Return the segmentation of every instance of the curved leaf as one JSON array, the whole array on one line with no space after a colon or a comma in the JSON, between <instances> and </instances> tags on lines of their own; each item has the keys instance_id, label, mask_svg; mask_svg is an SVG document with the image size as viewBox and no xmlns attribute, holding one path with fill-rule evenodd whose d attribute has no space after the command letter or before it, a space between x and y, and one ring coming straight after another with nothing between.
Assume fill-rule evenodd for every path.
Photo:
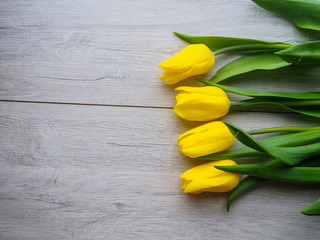
<instances>
[{"instance_id":1,"label":"curved leaf","mask_svg":"<svg viewBox=\"0 0 320 240\"><path fill-rule=\"evenodd\" d=\"M238 186L234 189L232 191L228 197L227 202L227 211L229 211L230 207L232 202L240 196L254 188L258 186L267 181L268 181L268 179L252 176L248 176L240 182ZM281 167L285 166L280 160L276 159L266 164L266 166L277 167Z\"/></svg>"},{"instance_id":2,"label":"curved leaf","mask_svg":"<svg viewBox=\"0 0 320 240\"><path fill-rule=\"evenodd\" d=\"M316 64L320 64L320 41L312 41L314 42L309 42L300 44L290 48L280 51L276 52L275 54L279 56L284 60L293 64L299 65Z\"/></svg>"},{"instance_id":3,"label":"curved leaf","mask_svg":"<svg viewBox=\"0 0 320 240\"><path fill-rule=\"evenodd\" d=\"M309 157L319 155L320 153L320 143L306 145L295 147L275 147L257 140L253 137L243 130L227 122L223 122L228 128L235 137L242 143L258 151L266 153L270 156L277 158L287 165L295 165L300 162Z\"/></svg>"},{"instance_id":4,"label":"curved leaf","mask_svg":"<svg viewBox=\"0 0 320 240\"><path fill-rule=\"evenodd\" d=\"M217 71L213 77L209 81L214 83L218 83L224 80L234 76L249 72L256 70L268 70L275 69L287 66L291 64L285 61L280 57L271 53L263 53L265 54L243 56L225 65Z\"/></svg>"},{"instance_id":5,"label":"curved leaf","mask_svg":"<svg viewBox=\"0 0 320 240\"><path fill-rule=\"evenodd\" d=\"M267 181L268 179L252 176L248 176L240 182L238 186L234 189L232 191L228 197L227 204L227 210L229 211L231 205L233 201L245 193ZM308 167L312 167L319 166L320 164L320 158L311 158L309 159L304 161L297 165L297 166L301 167L303 166ZM280 160L276 159L265 164L266 166L277 167L282 167L286 166Z\"/></svg>"},{"instance_id":6,"label":"curved leaf","mask_svg":"<svg viewBox=\"0 0 320 240\"><path fill-rule=\"evenodd\" d=\"M299 99L309 99L307 100L314 99L320 99L320 92L312 92L296 93L278 92L268 91L252 90L233 87L228 86L214 83L208 81L202 80L198 80L206 85L219 87L225 91L233 93L244 96L255 97L269 97L278 98Z\"/></svg>"},{"instance_id":7,"label":"curved leaf","mask_svg":"<svg viewBox=\"0 0 320 240\"><path fill-rule=\"evenodd\" d=\"M303 28L316 30L320 31L320 2L316 0L258 0L251 0L261 7L269 11L280 15L288 19L293 22L297 26Z\"/></svg>"},{"instance_id":8,"label":"curved leaf","mask_svg":"<svg viewBox=\"0 0 320 240\"><path fill-rule=\"evenodd\" d=\"M224 122L223 120L223 122L228 128L233 135L242 143L247 146L256 150L260 152L267 153L268 153L268 150L265 148L269 148L267 144L266 146L253 137L243 130L227 122Z\"/></svg>"},{"instance_id":9,"label":"curved leaf","mask_svg":"<svg viewBox=\"0 0 320 240\"><path fill-rule=\"evenodd\" d=\"M265 166L253 164L242 164L244 165L220 166L213 166L216 168L223 171L239 174L245 174L258 177L274 180L286 181L300 183L320 183L320 167L291 167L287 168L281 167L275 167Z\"/></svg>"},{"instance_id":10,"label":"curved leaf","mask_svg":"<svg viewBox=\"0 0 320 240\"><path fill-rule=\"evenodd\" d=\"M272 156L279 156L279 159L284 163L288 165L295 165L308 158L311 157L320 155L320 143L316 143L312 144L294 147L277 147L277 151L274 155L273 153Z\"/></svg>"},{"instance_id":11,"label":"curved leaf","mask_svg":"<svg viewBox=\"0 0 320 240\"><path fill-rule=\"evenodd\" d=\"M215 36L193 36L174 32L174 34L183 40L191 44L204 44L209 47L212 51L216 51L224 49L223 51L252 52L260 52L273 51L271 52L277 51L291 47L296 44L278 42L266 41L252 39L240 38L227 37Z\"/></svg>"},{"instance_id":12,"label":"curved leaf","mask_svg":"<svg viewBox=\"0 0 320 240\"><path fill-rule=\"evenodd\" d=\"M257 177L252 176L248 176L240 182L238 186L234 189L233 190L228 197L227 202L227 210L228 212L232 203L232 202L240 196L254 188L258 186L267 181L268 181L268 179Z\"/></svg>"},{"instance_id":13,"label":"curved leaf","mask_svg":"<svg viewBox=\"0 0 320 240\"><path fill-rule=\"evenodd\" d=\"M320 199L319 199L306 208L300 211L302 213L308 215L320 215Z\"/></svg>"}]
</instances>

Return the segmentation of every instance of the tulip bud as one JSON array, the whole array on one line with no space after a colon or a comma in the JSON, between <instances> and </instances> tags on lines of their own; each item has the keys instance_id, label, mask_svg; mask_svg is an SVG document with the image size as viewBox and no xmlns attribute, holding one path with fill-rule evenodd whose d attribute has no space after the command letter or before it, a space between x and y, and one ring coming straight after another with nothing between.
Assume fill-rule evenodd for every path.
<instances>
[{"instance_id":1,"label":"tulip bud","mask_svg":"<svg viewBox=\"0 0 320 240\"><path fill-rule=\"evenodd\" d=\"M224 91L217 87L208 86L204 87L179 87L174 90L179 92L176 97L177 104L175 105L174 110L175 113L182 118L191 121L208 121L216 119L221 117L227 114L229 110L230 106L230 101Z\"/></svg>"},{"instance_id":2,"label":"tulip bud","mask_svg":"<svg viewBox=\"0 0 320 240\"><path fill-rule=\"evenodd\" d=\"M234 161L230 160L222 160L218 161L215 161L200 165L191 169L187 171L181 175L182 181L181 180L182 189L184 189L184 193L188 193L199 194L203 192L226 192L231 190L235 188L239 184L241 176L240 174L235 174L222 171L215 168L214 166L221 166L238 165Z\"/></svg>"},{"instance_id":3,"label":"tulip bud","mask_svg":"<svg viewBox=\"0 0 320 240\"><path fill-rule=\"evenodd\" d=\"M183 152L183 154L189 157L194 158L206 155L223 151L229 148L234 144L235 138L228 128L223 122L219 121L215 121L200 126L192 129L182 134L177 140L179 144L179 150Z\"/></svg>"},{"instance_id":4,"label":"tulip bud","mask_svg":"<svg viewBox=\"0 0 320 240\"><path fill-rule=\"evenodd\" d=\"M166 84L174 84L182 80L192 76L203 74L209 72L212 68L215 61L214 56L210 49L206 45L202 44L191 44L185 48L177 54L158 65L160 68L164 69L164 71L160 78L160 79L165 81Z\"/></svg>"}]
</instances>

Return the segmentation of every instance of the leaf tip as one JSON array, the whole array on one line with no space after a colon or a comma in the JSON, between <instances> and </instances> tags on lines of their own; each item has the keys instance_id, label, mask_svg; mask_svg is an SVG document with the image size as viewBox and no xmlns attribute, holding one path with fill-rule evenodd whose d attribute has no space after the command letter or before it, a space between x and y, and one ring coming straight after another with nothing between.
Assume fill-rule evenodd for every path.
<instances>
[{"instance_id":1,"label":"leaf tip","mask_svg":"<svg viewBox=\"0 0 320 240\"><path fill-rule=\"evenodd\" d=\"M215 168L221 170L222 170L221 167L222 166L218 166L214 165Z\"/></svg>"},{"instance_id":2,"label":"leaf tip","mask_svg":"<svg viewBox=\"0 0 320 240\"><path fill-rule=\"evenodd\" d=\"M307 209L304 209L299 212L305 215L311 215L306 211L305 210Z\"/></svg>"},{"instance_id":3,"label":"leaf tip","mask_svg":"<svg viewBox=\"0 0 320 240\"><path fill-rule=\"evenodd\" d=\"M226 207L227 212L231 211L230 210L231 203L228 199Z\"/></svg>"},{"instance_id":4,"label":"leaf tip","mask_svg":"<svg viewBox=\"0 0 320 240\"><path fill-rule=\"evenodd\" d=\"M234 166L237 166L235 165L221 166L217 166L215 165L214 167L219 170L227 172L232 172Z\"/></svg>"},{"instance_id":5,"label":"leaf tip","mask_svg":"<svg viewBox=\"0 0 320 240\"><path fill-rule=\"evenodd\" d=\"M186 34L184 34L177 32L173 32L173 34L174 34L178 37L180 38L184 36Z\"/></svg>"}]
</instances>

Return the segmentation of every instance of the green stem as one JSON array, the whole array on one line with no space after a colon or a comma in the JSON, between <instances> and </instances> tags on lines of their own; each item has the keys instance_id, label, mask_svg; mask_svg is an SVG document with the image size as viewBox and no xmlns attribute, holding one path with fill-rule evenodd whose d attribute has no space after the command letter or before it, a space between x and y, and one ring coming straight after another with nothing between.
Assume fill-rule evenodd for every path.
<instances>
[{"instance_id":1,"label":"green stem","mask_svg":"<svg viewBox=\"0 0 320 240\"><path fill-rule=\"evenodd\" d=\"M214 86L219 88L227 92L228 92L244 96L253 97L257 97L266 98L270 97L275 98L279 98L279 100L288 101L295 100L293 99L300 100L319 100L320 98L320 92L294 93L280 92L268 91L252 90L233 87L214 83L209 81L198 79L197 80L203 83L208 86ZM286 99L291 99L289 100L284 100Z\"/></svg>"},{"instance_id":2,"label":"green stem","mask_svg":"<svg viewBox=\"0 0 320 240\"><path fill-rule=\"evenodd\" d=\"M314 99L310 100L300 100L284 101L277 101L277 102L285 105L290 107L291 106L297 107L300 106L319 106L320 104L320 100Z\"/></svg>"},{"instance_id":3,"label":"green stem","mask_svg":"<svg viewBox=\"0 0 320 240\"><path fill-rule=\"evenodd\" d=\"M240 111L244 109L251 108L255 108L260 107L265 108L263 107L272 108L277 108L282 109L288 111L295 112L301 114L318 118L320 118L320 114L319 110L306 109L302 109L298 107L289 107L285 105L274 101L275 102L266 102L256 101L258 102L253 101L249 101L246 103L247 102L243 102L243 105L231 105L229 111Z\"/></svg>"},{"instance_id":4,"label":"green stem","mask_svg":"<svg viewBox=\"0 0 320 240\"><path fill-rule=\"evenodd\" d=\"M269 128L260 129L249 131L247 132L252 135L259 134L271 133L278 132L300 132L310 130L316 130L320 129L320 127L308 127L290 126L285 126L281 127L277 127Z\"/></svg>"},{"instance_id":5,"label":"green stem","mask_svg":"<svg viewBox=\"0 0 320 240\"><path fill-rule=\"evenodd\" d=\"M253 51L258 49L259 50L263 49L270 50L278 51L279 50L286 49L293 46L290 44L283 44L279 43L279 44L268 45L264 44L249 44L239 45L222 48L213 52L214 55L217 56L220 54L228 52L234 52L244 50L251 50Z\"/></svg>"},{"instance_id":6,"label":"green stem","mask_svg":"<svg viewBox=\"0 0 320 240\"><path fill-rule=\"evenodd\" d=\"M216 168L223 171L239 174L245 174L258 177L270 179L275 180L292 182L301 183L315 183L320 184L320 168L316 167L291 167L287 168L283 167L273 167L251 164L242 164L244 165L220 166L213 166Z\"/></svg>"}]
</instances>

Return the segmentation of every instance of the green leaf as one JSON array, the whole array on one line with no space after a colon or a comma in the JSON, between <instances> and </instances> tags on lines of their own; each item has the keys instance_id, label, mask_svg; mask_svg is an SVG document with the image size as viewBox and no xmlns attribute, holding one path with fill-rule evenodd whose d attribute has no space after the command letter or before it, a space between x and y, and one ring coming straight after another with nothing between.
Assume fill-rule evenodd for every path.
<instances>
[{"instance_id":1,"label":"green leaf","mask_svg":"<svg viewBox=\"0 0 320 240\"><path fill-rule=\"evenodd\" d=\"M317 107L308 107L310 108L304 107L289 107L283 104L275 102L273 102L269 101L271 102L251 102L241 105L231 106L230 111L234 111L241 110L254 107L264 107L262 108L269 107L273 107L282 109L310 116L320 118L320 110L319 106Z\"/></svg>"},{"instance_id":2,"label":"green leaf","mask_svg":"<svg viewBox=\"0 0 320 240\"><path fill-rule=\"evenodd\" d=\"M240 148L229 151L224 152L220 153L211 154L199 157L196 159L211 160L209 161L215 160L219 160L232 159L248 157L267 156L268 154L253 149L249 147L245 146L245 147Z\"/></svg>"},{"instance_id":3,"label":"green leaf","mask_svg":"<svg viewBox=\"0 0 320 240\"><path fill-rule=\"evenodd\" d=\"M307 215L320 215L320 199L318 199L318 200L314 202L314 203L302 210L300 212Z\"/></svg>"},{"instance_id":4,"label":"green leaf","mask_svg":"<svg viewBox=\"0 0 320 240\"><path fill-rule=\"evenodd\" d=\"M268 147L267 150L269 155L278 158L284 163L288 165L295 165L308 158L311 157L320 155L320 143L316 143L312 144L294 147L275 147L272 149ZM275 152L270 152L273 151Z\"/></svg>"},{"instance_id":5,"label":"green leaf","mask_svg":"<svg viewBox=\"0 0 320 240\"><path fill-rule=\"evenodd\" d=\"M248 176L240 182L240 184L234 189L232 191L228 197L227 204L227 209L229 212L229 209L233 201L245 193L258 186L267 181L268 179L252 176ZM297 165L298 166L312 167L319 166L320 164L320 158L311 158L309 159L304 161ZM283 164L280 160L276 159L265 164L266 166L277 167L284 167L287 166Z\"/></svg>"},{"instance_id":6,"label":"green leaf","mask_svg":"<svg viewBox=\"0 0 320 240\"><path fill-rule=\"evenodd\" d=\"M230 194L227 200L227 210L228 212L232 203L232 202L240 196L254 188L258 186L267 181L268 181L268 179L251 176L247 177L243 180L240 183Z\"/></svg>"},{"instance_id":7,"label":"green leaf","mask_svg":"<svg viewBox=\"0 0 320 240\"><path fill-rule=\"evenodd\" d=\"M238 186L234 189L232 191L228 197L227 202L227 210L228 212L232 203L232 202L240 196L254 188L258 186L267 181L268 181L268 179L252 176L248 176L240 182ZM270 162L266 164L266 166L277 167L281 167L285 166L280 160L276 159L277 160L270 161Z\"/></svg>"},{"instance_id":8,"label":"green leaf","mask_svg":"<svg viewBox=\"0 0 320 240\"><path fill-rule=\"evenodd\" d=\"M273 51L271 52L277 51L291 47L296 44L278 42L266 41L257 40L253 39L239 38L228 37L214 36L193 36L174 32L174 34L183 40L191 44L204 44L209 47L213 51L219 51L214 55L217 55L223 52L231 51L242 52L260 52Z\"/></svg>"},{"instance_id":9,"label":"green leaf","mask_svg":"<svg viewBox=\"0 0 320 240\"><path fill-rule=\"evenodd\" d=\"M306 145L295 147L276 147L259 141L253 137L243 130L227 122L223 122L227 126L230 131L239 141L245 145L258 151L266 153L270 156L280 159L284 163L288 165L295 165L300 162L307 158L320 154L320 143Z\"/></svg>"},{"instance_id":10,"label":"green leaf","mask_svg":"<svg viewBox=\"0 0 320 240\"><path fill-rule=\"evenodd\" d=\"M275 69L287 66L291 64L285 61L278 56L271 53L263 53L265 54L251 55L243 56L225 65L217 71L213 77L209 81L214 83L218 83L222 81L231 77L256 70L268 70Z\"/></svg>"},{"instance_id":11,"label":"green leaf","mask_svg":"<svg viewBox=\"0 0 320 240\"><path fill-rule=\"evenodd\" d=\"M300 65L316 64L320 64L320 41L312 41L314 42L309 42L300 44L290 48L280 51L276 52L275 54L279 56L284 60L293 64Z\"/></svg>"},{"instance_id":12,"label":"green leaf","mask_svg":"<svg viewBox=\"0 0 320 240\"><path fill-rule=\"evenodd\" d=\"M316 99L320 99L320 92L314 92L294 93L280 92L266 91L252 90L233 87L228 86L214 83L208 81L202 80L198 80L206 85L219 87L225 91L233 93L244 96L255 97L267 97L278 98L299 99L309 99L307 100Z\"/></svg>"},{"instance_id":13,"label":"green leaf","mask_svg":"<svg viewBox=\"0 0 320 240\"><path fill-rule=\"evenodd\" d=\"M261 7L269 11L280 15L288 19L293 22L297 26L303 28L316 30L320 31L320 2L316 0L258 0L251 0Z\"/></svg>"},{"instance_id":14,"label":"green leaf","mask_svg":"<svg viewBox=\"0 0 320 240\"><path fill-rule=\"evenodd\" d=\"M295 133L277 136L272 137L262 140L261 142L269 145L279 147L281 146L286 147L299 146L310 143L320 138L320 128L313 130ZM240 148L225 152L213 154L208 155L200 157L197 159L211 160L215 160L232 159L246 157L257 156L261 156L266 155L266 153L260 152L253 149L249 147L245 146L245 147Z\"/></svg>"},{"instance_id":15,"label":"green leaf","mask_svg":"<svg viewBox=\"0 0 320 240\"><path fill-rule=\"evenodd\" d=\"M245 145L258 151L268 153L268 145L265 145L260 142L256 139L241 129L227 122L222 122L227 126L230 131L239 141Z\"/></svg>"},{"instance_id":16,"label":"green leaf","mask_svg":"<svg viewBox=\"0 0 320 240\"><path fill-rule=\"evenodd\" d=\"M300 183L320 183L320 167L291 167L287 168L281 167L275 167L265 166L253 164L242 164L244 165L221 166L215 166L215 168L228 172L239 174L245 174L253 176L265 178L275 180L286 181Z\"/></svg>"}]
</instances>

